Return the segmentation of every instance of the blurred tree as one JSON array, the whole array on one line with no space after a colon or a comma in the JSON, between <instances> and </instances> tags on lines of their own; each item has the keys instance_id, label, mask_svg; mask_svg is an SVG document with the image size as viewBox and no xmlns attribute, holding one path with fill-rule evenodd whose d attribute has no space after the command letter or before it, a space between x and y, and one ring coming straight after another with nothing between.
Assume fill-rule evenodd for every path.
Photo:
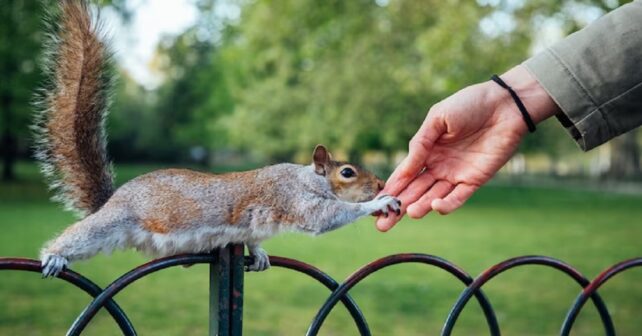
<instances>
[{"instance_id":1,"label":"blurred tree","mask_svg":"<svg viewBox=\"0 0 642 336\"><path fill-rule=\"evenodd\" d=\"M0 7L0 72L2 76L0 83L0 111L3 115L0 119L0 137L3 159L3 180L15 179L13 167L18 153L18 147L23 144L23 139L27 136L28 130L26 126L30 119L30 102L33 89L39 78L36 61L39 53L42 36L39 32L41 28L41 19L44 8L51 5L46 1L16 0L6 0Z\"/></svg>"},{"instance_id":2,"label":"blurred tree","mask_svg":"<svg viewBox=\"0 0 642 336\"><path fill-rule=\"evenodd\" d=\"M442 98L471 83L486 80L491 73L503 71L527 58L545 30L551 27L561 36L571 33L621 3L604 0L565 1L543 0L525 2L492 0L460 1L359 0L343 1L284 0L222 1L203 0L198 2L202 17L196 25L177 37L166 39L159 49L159 68L167 78L159 91L155 111L161 139L172 139L172 145L162 142L168 155L186 152L187 147L206 144L208 148L233 147L247 150L261 157L277 161L307 156L314 145L321 142L348 154L352 160L359 159L358 153L373 149L390 154L405 147L430 106ZM549 122L534 136L527 137L521 149L526 152L544 152L556 160L576 146L556 123ZM241 17L228 19L220 12L238 7Z\"/></svg>"},{"instance_id":3,"label":"blurred tree","mask_svg":"<svg viewBox=\"0 0 642 336\"><path fill-rule=\"evenodd\" d=\"M1 148L0 153L3 157L3 169L2 176L4 180L10 180L16 178L13 167L20 149L24 150L27 146L28 128L31 118L32 109L30 104L33 91L37 86L41 76L37 65L41 52L42 41L44 36L43 16L46 11L54 10L54 0L35 1L31 0L5 0L0 7L0 73L2 77L0 84L0 140ZM127 15L123 0L100 0L101 5L113 4L121 14Z\"/></svg>"},{"instance_id":4,"label":"blurred tree","mask_svg":"<svg viewBox=\"0 0 642 336\"><path fill-rule=\"evenodd\" d=\"M574 0L503 1L495 0L461 1L436 1L382 0L332 1L292 0L278 1L237 1L242 10L240 18L230 29L234 32L221 47L223 54L235 55L225 60L235 62L224 66L237 68L229 89L236 102L233 114L225 120L229 130L231 144L280 161L290 159L298 153L308 153L314 144L322 142L353 155L370 149L381 150L389 154L405 147L430 106L447 95L474 82L486 80L491 73L503 71L527 58L538 40L546 38L545 30L552 30L562 36L579 29L602 14L622 4L618 1ZM522 151L547 153L555 160L576 147L559 126L549 121L537 135L526 137Z\"/></svg>"},{"instance_id":5,"label":"blurred tree","mask_svg":"<svg viewBox=\"0 0 642 336\"><path fill-rule=\"evenodd\" d=\"M160 139L173 139L172 145L164 141L160 154L166 157L179 155L185 157L190 147L203 146L212 150L228 145L226 129L219 124L220 117L232 111L232 103L225 77L225 63L218 47L222 38L224 19L218 15L214 0L202 0L196 3L200 10L200 16L197 24L178 36L167 38L159 45L156 66L166 76L163 84L158 90L158 100L153 108L156 115Z\"/></svg>"},{"instance_id":6,"label":"blurred tree","mask_svg":"<svg viewBox=\"0 0 642 336\"><path fill-rule=\"evenodd\" d=\"M166 142L158 136L159 130L155 117L151 109L155 96L153 92L147 91L125 72L121 70L119 79L116 83L114 94L115 98L111 107L111 111L107 125L109 137L108 146L110 155L117 161L132 161L136 162L158 160L154 155L156 152L149 149L164 146Z\"/></svg>"},{"instance_id":7,"label":"blurred tree","mask_svg":"<svg viewBox=\"0 0 642 336\"><path fill-rule=\"evenodd\" d=\"M315 143L324 143L356 160L367 150L382 151L390 157L396 151L404 149L431 105L462 87L485 80L494 72L501 72L525 59L551 26L561 36L582 27L597 16L621 4L615 0L515 1L486 0L468 1L355 0L351 1L271 0L196 0L200 15L195 25L177 36L165 38L159 46L154 64L166 78L157 90L146 91L124 73L121 79L109 124L110 148L118 160L184 160L193 146L244 149L266 159L281 161L307 156ZM34 69L40 43L40 18L44 2L9 0L0 9L0 68L4 77L0 87L2 146L6 163L15 160L15 148L25 148L29 110L28 101L39 75ZM525 152L544 152L553 157L561 157L574 146L558 125L549 121L536 135L527 137L521 149ZM128 18L126 0L97 0L98 5L112 5ZM5 168L4 175L11 175L11 168Z\"/></svg>"},{"instance_id":8,"label":"blurred tree","mask_svg":"<svg viewBox=\"0 0 642 336\"><path fill-rule=\"evenodd\" d=\"M242 84L233 92L238 101L233 115L228 121L232 143L278 160L289 159L296 153L308 153L315 144L321 142L349 153L359 153L369 149L383 150L388 153L404 148L430 106L441 98L470 83L483 80L494 71L501 71L523 59L527 53L531 37L520 30L504 36L488 34L479 29L479 22L496 10L491 6L469 1L349 1L335 1L289 0L276 3L271 1L256 1L246 4L237 27L237 34L225 48L234 50L243 73Z\"/></svg>"}]
</instances>

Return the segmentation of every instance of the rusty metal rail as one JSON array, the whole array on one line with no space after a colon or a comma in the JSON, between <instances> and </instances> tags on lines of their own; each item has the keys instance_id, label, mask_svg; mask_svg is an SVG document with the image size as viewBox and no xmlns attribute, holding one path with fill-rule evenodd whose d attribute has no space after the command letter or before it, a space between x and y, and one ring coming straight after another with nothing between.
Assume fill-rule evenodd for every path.
<instances>
[{"instance_id":1,"label":"rusty metal rail","mask_svg":"<svg viewBox=\"0 0 642 336\"><path fill-rule=\"evenodd\" d=\"M330 291L330 295L318 312L308 328L306 335L317 335L326 318L335 305L340 302L346 307L354 321L360 335L371 335L366 319L356 303L348 294L349 290L375 272L394 265L405 263L418 263L444 270L466 286L452 307L443 326L441 335L450 335L465 305L474 296L482 308L490 335L500 335L501 331L491 303L481 290L482 286L500 274L513 268L534 265L549 267L564 273L581 287L580 293L568 311L560 330L560 335L568 336L577 317L589 298L598 311L606 335L616 335L616 330L607 307L597 292L602 285L620 273L635 267L642 266L642 258L626 260L610 267L591 281L569 265L559 260L543 256L525 256L508 259L489 268L474 279L459 267L441 258L425 254L410 253L392 255L374 261L360 268L346 279L343 283L339 283L325 273L311 265L293 259L271 256L270 261L273 267L280 267L304 274L318 281ZM241 335L243 316L243 282L245 266L252 263L251 257L244 257L244 245L232 245L206 254L186 254L153 260L134 269L123 275L103 289L85 277L71 270L67 269L60 273L59 278L83 290L93 298L90 304L82 311L68 330L67 335L80 335L101 308L105 308L116 322L124 335L137 335L134 327L124 312L114 300L114 296L131 284L152 273L177 265L210 264L210 335ZM41 273L40 261L20 258L0 258L0 271L23 271Z\"/></svg>"}]
</instances>

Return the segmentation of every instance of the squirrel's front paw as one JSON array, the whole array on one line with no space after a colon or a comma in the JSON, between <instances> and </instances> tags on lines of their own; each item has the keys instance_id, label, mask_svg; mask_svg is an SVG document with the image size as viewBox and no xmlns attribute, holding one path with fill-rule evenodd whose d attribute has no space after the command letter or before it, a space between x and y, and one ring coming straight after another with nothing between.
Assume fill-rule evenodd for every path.
<instances>
[{"instance_id":1,"label":"squirrel's front paw","mask_svg":"<svg viewBox=\"0 0 642 336\"><path fill-rule=\"evenodd\" d=\"M62 270L66 267L68 263L67 259L61 256L52 254L47 254L43 256L41 263L42 270L42 274L43 278L52 277L57 277Z\"/></svg>"},{"instance_id":2,"label":"squirrel's front paw","mask_svg":"<svg viewBox=\"0 0 642 336\"><path fill-rule=\"evenodd\" d=\"M269 257L265 250L261 248L256 248L251 251L251 255L255 258L253 264L249 265L247 268L248 271L263 271L269 269L270 265Z\"/></svg>"},{"instance_id":3,"label":"squirrel's front paw","mask_svg":"<svg viewBox=\"0 0 642 336\"><path fill-rule=\"evenodd\" d=\"M375 208L373 213L381 213L384 217L388 217L388 212L389 214L390 209L394 211L398 217L401 213L400 205L401 207L401 201L395 197L388 195L381 195L374 200Z\"/></svg>"}]
</instances>

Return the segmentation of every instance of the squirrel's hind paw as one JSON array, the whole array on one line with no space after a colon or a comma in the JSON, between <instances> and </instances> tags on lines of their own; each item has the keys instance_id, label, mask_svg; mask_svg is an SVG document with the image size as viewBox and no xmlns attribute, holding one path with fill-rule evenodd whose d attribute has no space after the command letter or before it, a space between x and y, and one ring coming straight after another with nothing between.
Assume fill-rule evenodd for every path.
<instances>
[{"instance_id":1,"label":"squirrel's hind paw","mask_svg":"<svg viewBox=\"0 0 642 336\"><path fill-rule=\"evenodd\" d=\"M258 272L267 270L270 266L269 256L268 255L265 250L259 248L255 250L254 250L252 254L254 258L254 260L253 264L249 265L247 268L248 271L256 271Z\"/></svg>"},{"instance_id":2,"label":"squirrel's hind paw","mask_svg":"<svg viewBox=\"0 0 642 336\"><path fill-rule=\"evenodd\" d=\"M41 265L42 267L42 274L43 278L52 277L57 277L62 270L66 267L68 263L67 259L59 255L47 254L42 259Z\"/></svg>"}]
</instances>

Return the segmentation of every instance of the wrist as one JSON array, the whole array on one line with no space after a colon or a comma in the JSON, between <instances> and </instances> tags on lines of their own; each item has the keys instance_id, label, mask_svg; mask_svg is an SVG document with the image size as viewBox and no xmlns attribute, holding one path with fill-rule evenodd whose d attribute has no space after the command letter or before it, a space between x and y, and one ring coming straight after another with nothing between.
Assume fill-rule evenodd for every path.
<instances>
[{"instance_id":1,"label":"wrist","mask_svg":"<svg viewBox=\"0 0 642 336\"><path fill-rule=\"evenodd\" d=\"M500 76L503 81L513 89L524 105L534 123L537 124L546 119L558 113L560 110L551 97L532 74L523 65L518 65ZM509 109L519 116L520 112L517 109L515 102L508 91L492 81L488 83L491 88L492 96L496 103L498 108Z\"/></svg>"}]
</instances>

